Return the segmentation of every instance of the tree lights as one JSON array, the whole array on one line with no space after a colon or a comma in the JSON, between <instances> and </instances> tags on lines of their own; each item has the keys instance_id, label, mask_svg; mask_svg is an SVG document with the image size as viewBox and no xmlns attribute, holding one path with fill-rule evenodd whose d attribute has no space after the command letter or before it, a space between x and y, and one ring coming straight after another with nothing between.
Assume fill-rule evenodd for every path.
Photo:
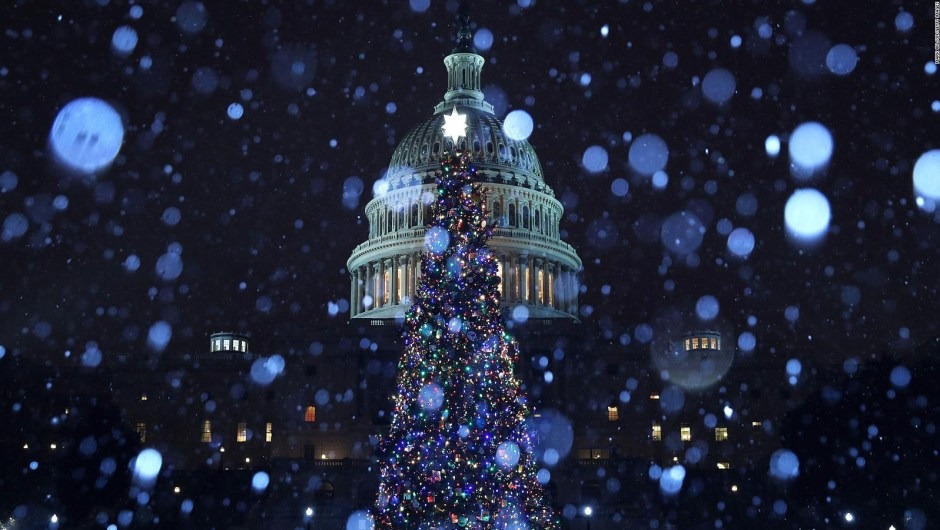
<instances>
[{"instance_id":1,"label":"tree lights","mask_svg":"<svg viewBox=\"0 0 940 530\"><path fill-rule=\"evenodd\" d=\"M443 158L429 232L415 304L407 314L403 331L403 353L398 368L398 386L390 432L379 444L380 484L373 515L376 528L403 528L534 529L559 527L537 479L532 442L524 424L529 410L512 367L518 356L518 345L505 329L500 311L496 257L485 247L493 228L486 222L482 191L468 153L460 151Z\"/></svg>"}]
</instances>

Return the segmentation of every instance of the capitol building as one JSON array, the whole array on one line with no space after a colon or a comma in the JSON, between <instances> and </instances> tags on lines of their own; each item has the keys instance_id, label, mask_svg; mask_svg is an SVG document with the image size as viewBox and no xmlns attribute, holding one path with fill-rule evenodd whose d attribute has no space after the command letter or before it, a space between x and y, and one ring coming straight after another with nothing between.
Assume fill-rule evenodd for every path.
<instances>
[{"instance_id":1,"label":"capitol building","mask_svg":"<svg viewBox=\"0 0 940 530\"><path fill-rule=\"evenodd\" d=\"M448 85L443 100L435 105L433 115L412 129L394 151L379 194L368 203L365 210L369 225L368 239L354 249L347 263L351 276L351 316L357 319L385 319L401 317L410 305L420 279L420 267L426 224L436 192L435 176L439 171L446 144L443 131L444 114L457 110L467 118L467 131L456 147L471 154L478 178L485 183L485 207L497 229L488 244L498 257L501 299L506 307L524 306L531 318L578 319L578 275L582 264L575 250L560 238L559 224L563 214L563 207L545 181L539 159L531 145L524 139L514 139L507 135L491 104L486 102L480 85L484 59L472 48L470 28L464 25L458 33L457 45L444 60Z\"/></svg>"}]
</instances>

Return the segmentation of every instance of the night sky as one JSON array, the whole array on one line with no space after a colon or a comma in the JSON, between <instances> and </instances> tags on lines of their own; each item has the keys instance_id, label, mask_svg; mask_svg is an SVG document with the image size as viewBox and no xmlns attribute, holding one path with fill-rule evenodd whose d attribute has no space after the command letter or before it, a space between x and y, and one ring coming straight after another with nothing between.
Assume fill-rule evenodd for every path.
<instances>
[{"instance_id":1,"label":"night sky","mask_svg":"<svg viewBox=\"0 0 940 530\"><path fill-rule=\"evenodd\" d=\"M603 2L477 2L472 15L484 56L483 85L499 116L521 108L536 124L529 140L541 159L546 180L566 208L561 234L583 258L582 322L616 342L643 342L647 325L657 335L703 326L756 336L755 354L839 362L850 357L905 356L919 343L938 334L940 216L916 206L911 174L919 156L940 147L940 93L933 63L933 3L887 1L860 8L855 2L714 2ZM206 2L201 12L194 3L142 1L19 2L4 7L0 80L0 264L0 343L7 353L61 357L64 351L82 352L91 340L104 352L146 352L150 326L162 320L173 329L167 352L203 350L207 334L221 329L251 332L255 350L275 349L287 336L311 340L317 329L346 321L349 312L331 315L330 303L347 308L349 284L345 263L355 245L367 239L363 210L401 137L430 114L447 86L442 58L453 48L455 1ZM91 176L69 171L54 158L49 135L60 109L80 96L99 98L119 111L125 130L120 153L109 168ZM788 236L783 218L787 199L799 188L816 188L828 199L833 216L826 234L812 245ZM788 138L798 126L816 121L831 133L834 145L829 163L805 181L791 176ZM668 146L667 183L633 171L628 161L633 140L651 132ZM680 211L697 217L705 231L701 244L685 254L667 249L662 240L663 221ZM720 67L734 76L734 94L720 105L703 94L702 79ZM838 76L827 67L826 56L834 44L849 44L859 57L853 71ZM744 227L754 234L755 246L745 259L728 251L728 229ZM113 35L122 25L134 29L139 41L125 54L112 47ZM594 172L584 165L584 154L597 145L609 156L605 170ZM695 306L707 294L719 301L718 317L702 323ZM772 134L781 139L780 154L769 157L764 142ZM228 115L233 102L244 108L240 119ZM184 266L178 277L171 277L174 261Z\"/></svg>"}]
</instances>

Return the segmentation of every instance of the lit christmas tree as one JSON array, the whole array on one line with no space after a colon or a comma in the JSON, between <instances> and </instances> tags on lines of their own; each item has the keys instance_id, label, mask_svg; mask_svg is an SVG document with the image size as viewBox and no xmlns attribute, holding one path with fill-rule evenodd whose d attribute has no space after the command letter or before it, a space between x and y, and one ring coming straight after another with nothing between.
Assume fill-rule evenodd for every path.
<instances>
[{"instance_id":1,"label":"lit christmas tree","mask_svg":"<svg viewBox=\"0 0 940 530\"><path fill-rule=\"evenodd\" d=\"M379 444L380 484L373 515L376 528L415 529L448 528L526 530L557 528L558 523L546 502L537 476L532 441L525 424L529 408L512 369L518 357L518 343L506 332L499 308L497 261L486 245L493 228L487 224L482 190L467 152L457 151L442 158L437 184L437 198L426 237L421 280L414 305L406 316L403 333L403 354L398 367L398 386L390 432ZM466 131L465 118L454 110L445 117L444 133L455 141Z\"/></svg>"}]
</instances>

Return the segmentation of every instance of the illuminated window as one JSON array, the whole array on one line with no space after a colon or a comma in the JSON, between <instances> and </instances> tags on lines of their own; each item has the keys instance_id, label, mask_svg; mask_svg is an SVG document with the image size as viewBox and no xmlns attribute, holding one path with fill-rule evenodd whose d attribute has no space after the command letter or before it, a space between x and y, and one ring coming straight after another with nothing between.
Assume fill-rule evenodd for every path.
<instances>
[{"instance_id":1,"label":"illuminated window","mask_svg":"<svg viewBox=\"0 0 940 530\"><path fill-rule=\"evenodd\" d=\"M316 407L311 405L306 408L304 417L304 421L308 423L312 423L316 421Z\"/></svg>"},{"instance_id":2,"label":"illuminated window","mask_svg":"<svg viewBox=\"0 0 940 530\"><path fill-rule=\"evenodd\" d=\"M265 442L269 443L272 442L273 438L273 425L270 421L266 423L265 432Z\"/></svg>"},{"instance_id":3,"label":"illuminated window","mask_svg":"<svg viewBox=\"0 0 940 530\"><path fill-rule=\"evenodd\" d=\"M717 342L716 338L710 338L710 345L711 349L717 349Z\"/></svg>"},{"instance_id":4,"label":"illuminated window","mask_svg":"<svg viewBox=\"0 0 940 530\"><path fill-rule=\"evenodd\" d=\"M612 405L607 407L608 417L608 421L615 422L619 420L619 411L617 406Z\"/></svg>"},{"instance_id":5,"label":"illuminated window","mask_svg":"<svg viewBox=\"0 0 940 530\"><path fill-rule=\"evenodd\" d=\"M223 346L224 350L230 350L230 340L228 339L224 339L223 342Z\"/></svg>"},{"instance_id":6,"label":"illuminated window","mask_svg":"<svg viewBox=\"0 0 940 530\"><path fill-rule=\"evenodd\" d=\"M139 437L140 442L145 443L147 440L147 424L144 422L138 422L136 425L136 431Z\"/></svg>"},{"instance_id":7,"label":"illuminated window","mask_svg":"<svg viewBox=\"0 0 940 530\"><path fill-rule=\"evenodd\" d=\"M550 273L548 279L548 290L547 294L548 298L547 304L554 306L554 275Z\"/></svg>"},{"instance_id":8,"label":"illuminated window","mask_svg":"<svg viewBox=\"0 0 940 530\"><path fill-rule=\"evenodd\" d=\"M698 349L699 347L699 339L697 338L693 338L692 341L692 349Z\"/></svg>"},{"instance_id":9,"label":"illuminated window","mask_svg":"<svg viewBox=\"0 0 940 530\"><path fill-rule=\"evenodd\" d=\"M398 268L396 272L396 299L400 301L404 298L403 291L404 286L403 283L403 268Z\"/></svg>"},{"instance_id":10,"label":"illuminated window","mask_svg":"<svg viewBox=\"0 0 940 530\"><path fill-rule=\"evenodd\" d=\"M217 351L221 349L221 341L220 339L216 339L214 342L214 347L213 351Z\"/></svg>"},{"instance_id":11,"label":"illuminated window","mask_svg":"<svg viewBox=\"0 0 940 530\"><path fill-rule=\"evenodd\" d=\"M389 303L390 288L389 290L389 272L385 271L383 274L383 280L382 297L384 305Z\"/></svg>"},{"instance_id":12,"label":"illuminated window","mask_svg":"<svg viewBox=\"0 0 940 530\"><path fill-rule=\"evenodd\" d=\"M543 287L544 283L544 271L540 269L537 275L537 287L536 291L537 293L537 302L541 304L544 303L544 291Z\"/></svg>"},{"instance_id":13,"label":"illuminated window","mask_svg":"<svg viewBox=\"0 0 940 530\"><path fill-rule=\"evenodd\" d=\"M691 441L691 428L688 426L680 426L680 437L681 441Z\"/></svg>"},{"instance_id":14,"label":"illuminated window","mask_svg":"<svg viewBox=\"0 0 940 530\"><path fill-rule=\"evenodd\" d=\"M236 442L242 443L247 441L247 424L244 422L239 422L237 426Z\"/></svg>"},{"instance_id":15,"label":"illuminated window","mask_svg":"<svg viewBox=\"0 0 940 530\"><path fill-rule=\"evenodd\" d=\"M247 343L246 341L242 341L241 344L241 351L244 352L247 350Z\"/></svg>"},{"instance_id":16,"label":"illuminated window","mask_svg":"<svg viewBox=\"0 0 940 530\"><path fill-rule=\"evenodd\" d=\"M718 462L717 465L717 469L722 470L726 470L731 469L731 463L729 462ZM732 491L736 491L736 486L734 486L732 490Z\"/></svg>"},{"instance_id":17,"label":"illuminated window","mask_svg":"<svg viewBox=\"0 0 940 530\"><path fill-rule=\"evenodd\" d=\"M728 429L725 427L715 427L715 441L724 441L728 440Z\"/></svg>"},{"instance_id":18,"label":"illuminated window","mask_svg":"<svg viewBox=\"0 0 940 530\"><path fill-rule=\"evenodd\" d=\"M653 441L662 441L662 429L661 425L657 424L653 424L652 427L651 436Z\"/></svg>"},{"instance_id":19,"label":"illuminated window","mask_svg":"<svg viewBox=\"0 0 940 530\"><path fill-rule=\"evenodd\" d=\"M143 401L147 401L148 399L148 397L146 393L142 393L140 397L140 400Z\"/></svg>"},{"instance_id":20,"label":"illuminated window","mask_svg":"<svg viewBox=\"0 0 940 530\"><path fill-rule=\"evenodd\" d=\"M651 394L650 397L651 400L659 400L660 398L659 394Z\"/></svg>"},{"instance_id":21,"label":"illuminated window","mask_svg":"<svg viewBox=\"0 0 940 530\"><path fill-rule=\"evenodd\" d=\"M690 350L690 339L686 338L684 342L684 347L686 351Z\"/></svg>"},{"instance_id":22,"label":"illuminated window","mask_svg":"<svg viewBox=\"0 0 940 530\"><path fill-rule=\"evenodd\" d=\"M752 427L752 431L755 433L759 433L762 429L762 422L758 421L752 421L751 423Z\"/></svg>"},{"instance_id":23,"label":"illuminated window","mask_svg":"<svg viewBox=\"0 0 940 530\"><path fill-rule=\"evenodd\" d=\"M610 457L609 450L605 449L595 448L582 448L577 450L577 455L578 459L590 459L594 460L601 459L605 459Z\"/></svg>"},{"instance_id":24,"label":"illuminated window","mask_svg":"<svg viewBox=\"0 0 940 530\"><path fill-rule=\"evenodd\" d=\"M212 441L212 437L211 422L208 420L204 420L202 424L201 437L201 442L208 443Z\"/></svg>"}]
</instances>

